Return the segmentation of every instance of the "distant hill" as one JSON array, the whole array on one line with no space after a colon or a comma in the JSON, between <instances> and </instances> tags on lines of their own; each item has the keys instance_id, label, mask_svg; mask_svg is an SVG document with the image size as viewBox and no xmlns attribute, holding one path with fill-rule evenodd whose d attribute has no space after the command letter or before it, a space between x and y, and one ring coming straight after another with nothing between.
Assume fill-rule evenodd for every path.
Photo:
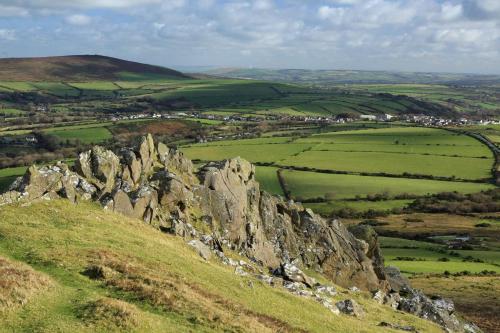
<instances>
[{"instance_id":1,"label":"distant hill","mask_svg":"<svg viewBox=\"0 0 500 333\"><path fill-rule=\"evenodd\" d=\"M71 56L45 57L33 58L8 58L0 59L0 81L81 81L104 80L122 80L133 79L135 80L160 78L163 79L174 79L191 78L180 72L164 67L150 65L109 57L97 55L73 55Z\"/></svg>"},{"instance_id":2,"label":"distant hill","mask_svg":"<svg viewBox=\"0 0 500 333\"><path fill-rule=\"evenodd\" d=\"M402 72L382 71L342 70L318 70L296 69L273 69L251 68L218 68L202 71L207 74L224 77L235 78L240 78L293 83L300 83L324 85L341 84L400 84L404 83L429 84L455 84L459 85L480 84L500 84L500 75L461 74L451 73Z\"/></svg>"}]
</instances>

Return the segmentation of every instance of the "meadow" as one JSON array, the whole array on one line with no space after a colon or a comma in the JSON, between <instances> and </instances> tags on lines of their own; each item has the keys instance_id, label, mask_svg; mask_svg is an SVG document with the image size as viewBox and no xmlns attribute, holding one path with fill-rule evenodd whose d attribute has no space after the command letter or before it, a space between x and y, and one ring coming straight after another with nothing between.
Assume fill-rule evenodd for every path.
<instances>
[{"instance_id":1,"label":"meadow","mask_svg":"<svg viewBox=\"0 0 500 333\"><path fill-rule=\"evenodd\" d=\"M358 126L338 131L303 134L299 137L265 137L253 139L217 141L180 147L190 159L205 161L217 160L239 156L255 163L264 164L283 169L282 173L289 195L294 199L308 201L306 205L326 214L335 209L348 208L358 211L377 210L386 211L404 207L410 202L404 199L404 195L423 196L443 192L473 193L494 188L488 181L493 163L493 153L482 143L471 137L440 129L413 127L385 127L366 129ZM263 188L268 189L266 184L274 184L268 188L276 193L276 182L268 181L271 176L267 175ZM373 201L366 197L384 194L383 201Z\"/></svg>"}]
</instances>

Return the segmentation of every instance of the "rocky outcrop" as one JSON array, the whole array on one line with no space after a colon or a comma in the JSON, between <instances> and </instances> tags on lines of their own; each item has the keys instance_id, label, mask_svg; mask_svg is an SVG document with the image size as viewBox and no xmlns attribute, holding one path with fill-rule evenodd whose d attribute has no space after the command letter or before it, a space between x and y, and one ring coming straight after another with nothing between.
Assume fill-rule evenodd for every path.
<instances>
[{"instance_id":1,"label":"rocky outcrop","mask_svg":"<svg viewBox=\"0 0 500 333\"><path fill-rule=\"evenodd\" d=\"M443 306L412 290L398 271L385 271L375 232L362 226L349 232L343 224L336 220L326 220L299 204L262 192L255 178L255 166L240 158L206 164L195 173L192 163L179 152L153 140L151 135L139 139L134 147L121 149L117 154L101 147L95 147L79 156L73 169L62 163L47 167L32 167L12 185L10 191L0 196L0 204L26 203L57 198L66 198L76 203L87 200L99 201L104 208L139 219L161 230L185 237L204 259L208 260L213 253L225 263L233 264L224 254L224 249L229 248L247 257L262 268L268 268L280 277L273 277L260 273L262 280L272 284L279 278L286 288L298 294L313 297L337 314L339 307L356 315L362 315L357 305L349 302L335 306L326 298L317 294L336 293L331 287L319 286L301 269L310 269L321 273L340 286L360 288L374 292L381 302L432 320L444 326L457 327L452 313ZM236 272L241 275L247 274L245 266L235 265ZM412 296L399 297L400 290Z\"/></svg>"}]
</instances>

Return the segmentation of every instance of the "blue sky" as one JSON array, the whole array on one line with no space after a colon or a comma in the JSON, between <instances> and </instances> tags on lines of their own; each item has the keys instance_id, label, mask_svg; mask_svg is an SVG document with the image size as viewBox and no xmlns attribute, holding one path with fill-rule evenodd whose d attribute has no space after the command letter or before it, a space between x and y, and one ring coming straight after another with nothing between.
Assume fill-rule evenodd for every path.
<instances>
[{"instance_id":1,"label":"blue sky","mask_svg":"<svg viewBox=\"0 0 500 333\"><path fill-rule=\"evenodd\" d=\"M167 66L194 66L347 69L493 73L500 74L500 0L239 0L0 0L0 57L41 56L75 54L100 54Z\"/></svg>"}]
</instances>

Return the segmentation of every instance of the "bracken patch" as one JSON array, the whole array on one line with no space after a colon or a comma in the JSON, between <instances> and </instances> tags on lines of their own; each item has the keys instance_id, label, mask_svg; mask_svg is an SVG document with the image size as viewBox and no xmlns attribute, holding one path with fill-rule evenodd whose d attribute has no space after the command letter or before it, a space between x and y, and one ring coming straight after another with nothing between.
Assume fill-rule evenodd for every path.
<instances>
[{"instance_id":1,"label":"bracken patch","mask_svg":"<svg viewBox=\"0 0 500 333\"><path fill-rule=\"evenodd\" d=\"M5 311L14 307L24 305L38 293L49 288L52 284L49 278L41 273L35 271L27 265L14 262L3 257L0 257L0 312Z\"/></svg>"},{"instance_id":2,"label":"bracken patch","mask_svg":"<svg viewBox=\"0 0 500 333\"><path fill-rule=\"evenodd\" d=\"M137 309L134 305L116 299L108 298L102 298L85 304L82 308L79 316L87 325L105 327L110 330L117 329L129 329L137 327L139 323L139 313Z\"/></svg>"}]
</instances>

